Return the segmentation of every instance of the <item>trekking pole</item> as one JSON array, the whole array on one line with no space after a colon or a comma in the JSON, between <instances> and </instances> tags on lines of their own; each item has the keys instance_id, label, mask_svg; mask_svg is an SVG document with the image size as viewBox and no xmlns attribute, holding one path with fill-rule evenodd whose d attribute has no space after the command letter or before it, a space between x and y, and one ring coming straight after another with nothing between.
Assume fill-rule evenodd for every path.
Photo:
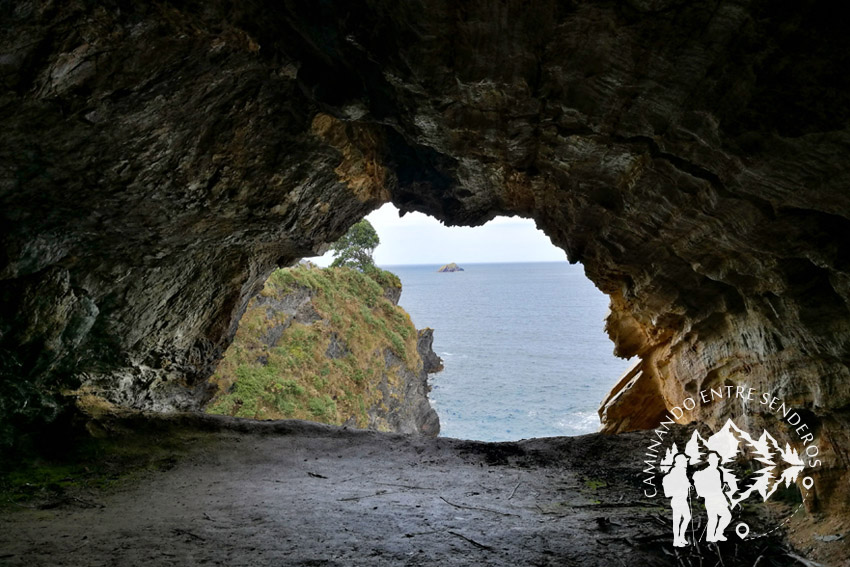
<instances>
[{"instance_id":1,"label":"trekking pole","mask_svg":"<svg viewBox=\"0 0 850 567\"><path fill-rule=\"evenodd\" d=\"M694 544L696 543L694 528L694 512L691 501L691 493L692 487L689 482L687 491L687 495L688 507L691 517L690 522L690 526L692 539Z\"/></svg>"}]
</instances>

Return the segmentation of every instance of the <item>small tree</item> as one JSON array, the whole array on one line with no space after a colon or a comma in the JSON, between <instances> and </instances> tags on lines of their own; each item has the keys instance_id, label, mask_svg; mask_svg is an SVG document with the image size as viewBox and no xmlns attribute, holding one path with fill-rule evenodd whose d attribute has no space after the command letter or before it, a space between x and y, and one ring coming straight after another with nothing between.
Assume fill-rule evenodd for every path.
<instances>
[{"instance_id":1,"label":"small tree","mask_svg":"<svg viewBox=\"0 0 850 567\"><path fill-rule=\"evenodd\" d=\"M351 227L345 235L331 246L335 257L330 267L351 267L365 272L374 267L373 252L380 242L376 231L368 220L363 219Z\"/></svg>"}]
</instances>

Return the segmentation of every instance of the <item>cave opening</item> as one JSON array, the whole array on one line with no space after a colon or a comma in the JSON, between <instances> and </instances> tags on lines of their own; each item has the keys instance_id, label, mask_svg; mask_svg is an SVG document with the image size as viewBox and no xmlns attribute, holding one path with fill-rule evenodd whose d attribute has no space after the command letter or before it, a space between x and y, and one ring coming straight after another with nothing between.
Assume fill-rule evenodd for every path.
<instances>
[{"instance_id":1,"label":"cave opening","mask_svg":"<svg viewBox=\"0 0 850 567\"><path fill-rule=\"evenodd\" d=\"M508 460L487 447L480 462L461 461L474 443L361 434L316 426L297 435L264 435L304 424L237 420L195 415L208 396L207 382L246 308L273 269L317 252L374 207L389 201L452 223L477 226L498 213L531 216L612 300L608 330L619 354L642 359L606 407L606 432L652 429L659 418L712 385L755 389L801 410L824 461L813 473L818 516L809 532L793 531L800 552L828 564L811 546L846 546L850 435L850 267L846 243L850 232L848 40L836 10L813 9L812 3L550 2L390 3L4 2L0 55L3 131L0 153L0 447L52 423L77 425L87 434L107 436L119 420L141 433L171 422L264 432L234 452L240 491L222 482L215 451L196 475L159 491L161 477L107 506L56 513L69 526L43 524L50 507L34 511L27 532L15 516L3 525L2 559L16 565L126 563L150 557L147 534L189 562L270 563L315 564L318 560L348 564L456 562L458 544L472 564L593 564L628 556L637 564L659 564L637 551L660 548L656 534L623 533L627 524L649 529L656 511L642 505L634 486L636 434L560 440L547 446L560 459L530 482L523 461L493 474L479 466ZM405 368L420 341L377 286L359 278L324 279L304 270L309 289L361 290L374 305L329 313L363 332L349 337L309 326L318 310L294 300L299 325L271 324L268 343L281 331L296 334L296 349L244 351L259 366L240 370L255 383L307 357L328 357L352 382L365 381L366 361L345 358L355 338L372 353L379 338L384 366ZM320 395L321 367L306 386L282 381L266 395L304 417L362 403L352 385L338 382L339 393ZM781 442L802 439L770 408L724 400L683 417L715 428L732 418L788 433ZM341 455L356 458L395 454L380 477L367 468L355 492ZM458 490L455 494L416 489L388 506L373 481ZM580 476L612 470L625 482L602 498ZM418 510L442 514L444 529L433 530L414 518L392 538L398 517ZM562 487L550 483L567 461L588 466ZM324 431L326 469L316 468L310 437ZM489 338L511 326L489 325L479 334L466 316L460 331ZM564 507L560 488L584 485L589 494ZM343 509L345 516L314 528L309 514ZM355 546L340 537L362 526L378 528ZM364 409L360 419L389 422L403 415ZM478 525L453 522L474 507L485 517ZM293 497L270 509L270 491L280 487ZM455 283L477 275L472 263L464 274L439 274ZM299 530L318 549L284 541ZM435 545L444 551L420 559L406 555ZM517 553L496 557L502 541L516 544ZM402 395L388 377L381 399ZM397 468L431 476L399 481ZM116 557L116 541L133 549L134 557ZM166 434L155 433L143 448L158 448ZM243 541L242 559L221 555ZM424 319L440 341L447 327ZM186 494L205 507L185 513ZM478 397L496 398L503 390L479 388ZM376 453L375 437L398 445ZM501 349L517 360L519 340ZM251 409L237 386L238 412ZM326 491L335 468L340 492ZM600 540L576 556L577 542ZM188 444L210 448L194 431ZM683 550L663 548L668 564ZM850 555L844 547L830 554L840 562ZM487 371L517 375L502 363ZM68 506L85 502L58 493ZM542 449L545 441L512 445Z\"/></svg>"},{"instance_id":2,"label":"cave opening","mask_svg":"<svg viewBox=\"0 0 850 567\"><path fill-rule=\"evenodd\" d=\"M442 363L440 369L428 371L427 384L420 393L437 413L441 436L482 441L513 441L527 438L582 435L599 430L598 406L615 382L633 363L617 356L604 328L609 299L587 279L582 265L567 263L563 252L528 218L498 217L480 227L450 227L423 213L402 214L389 202L365 217L375 227L381 242L374 251L375 265L400 279L401 295L394 300L417 329L433 329L431 351ZM244 329L225 355L213 382L230 393L217 395L207 410L243 417L272 418L299 417L324 422L407 432L418 429L391 415L413 400L397 401L410 393L392 389L391 363L379 356L366 360L358 351L366 346L351 329L365 325L378 335L385 324L369 315L352 323L353 328L339 325L351 318L351 304L339 301L314 310L318 303L314 295L305 311L305 295L294 294L266 300L275 293L268 283L258 299L264 308L249 307L240 324ZM344 294L335 283L314 283L311 279L334 261L334 251L303 261L295 270L314 269L312 276L296 275L297 285L318 288L325 294ZM333 328L316 337L315 362L302 354L313 326ZM351 358L362 362L343 371L350 376L333 377L341 364ZM363 410L364 403L391 407L388 411ZM244 396L268 396L267 403L255 404ZM458 272L440 273L441 266L458 264ZM272 310L289 310L290 319L283 321ZM297 353L281 361L274 353ZM297 364L306 364L312 371L293 370ZM259 381L265 375L270 385L262 388ZM380 343L369 342L369 349L381 349Z\"/></svg>"}]
</instances>

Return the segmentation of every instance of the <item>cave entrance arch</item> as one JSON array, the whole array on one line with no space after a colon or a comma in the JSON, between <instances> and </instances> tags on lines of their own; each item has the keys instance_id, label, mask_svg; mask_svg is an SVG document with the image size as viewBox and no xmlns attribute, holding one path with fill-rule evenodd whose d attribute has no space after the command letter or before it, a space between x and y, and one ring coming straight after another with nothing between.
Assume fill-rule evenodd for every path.
<instances>
[{"instance_id":1,"label":"cave entrance arch","mask_svg":"<svg viewBox=\"0 0 850 567\"><path fill-rule=\"evenodd\" d=\"M378 265L401 278L402 290L399 306L408 313L417 329L433 328L433 349L443 362L443 371L430 374L428 398L439 416L442 436L487 441L508 441L526 438L586 434L599 430L598 406L619 377L628 369L630 361L613 356L614 346L603 330L609 299L586 278L582 265L568 264L561 249L555 247L530 219L500 216L480 227L448 227L421 212L401 216L393 204L386 204L365 217L374 225L382 241L373 254ZM271 316L269 324L259 327L271 312L250 308L242 320L260 342L246 343L250 333L243 333L230 350L262 348L256 363L238 369L244 376L246 387L269 369L269 349L288 348L289 334L281 340L281 322ZM330 321L339 319L335 313L320 323L335 329L325 355L332 359L347 350L341 331ZM310 377L300 376L311 396L310 403L318 407L322 392L314 390ZM293 296L274 299L286 310L305 298ZM333 252L308 260L323 268L332 264ZM456 273L438 273L438 267L456 261L464 270ZM233 371L230 354L225 355L222 375ZM296 393L300 372L292 372L295 382L281 378ZM316 315L293 312L297 324ZM213 411L241 409L217 402ZM341 384L335 390L340 397L353 395ZM272 407L269 414L257 413L258 417L284 417ZM273 290L267 285L260 302L266 304ZM323 358L319 364L323 376L329 372ZM352 409L334 394L340 408ZM372 363L384 370L384 361L376 359ZM328 416L315 414L317 421L328 421ZM350 306L335 304L340 311L350 310ZM281 344L269 345L270 337Z\"/></svg>"}]
</instances>

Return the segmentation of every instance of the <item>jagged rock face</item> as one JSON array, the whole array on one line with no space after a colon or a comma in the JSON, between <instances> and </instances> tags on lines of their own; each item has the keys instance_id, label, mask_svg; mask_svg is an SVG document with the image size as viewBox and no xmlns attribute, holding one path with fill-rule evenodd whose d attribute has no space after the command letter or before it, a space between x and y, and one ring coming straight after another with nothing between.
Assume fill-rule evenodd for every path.
<instances>
[{"instance_id":1,"label":"jagged rock face","mask_svg":"<svg viewBox=\"0 0 850 567\"><path fill-rule=\"evenodd\" d=\"M274 272L258 295L251 300L232 343L225 353L210 381L215 396L203 409L209 413L256 419L303 419L380 431L437 436L440 429L439 419L428 398L428 374L442 371L442 361L433 350L433 329L416 330L409 316L398 304L402 289L397 276L376 269L370 275L350 268L320 268L306 263L298 267ZM89 395L109 396L108 392L95 392Z\"/></svg>"},{"instance_id":2,"label":"jagged rock face","mask_svg":"<svg viewBox=\"0 0 850 567\"><path fill-rule=\"evenodd\" d=\"M640 380L608 405L606 429L643 428L689 394L714 384L743 384L767 390L812 413L829 467L848 467L848 342L850 335L848 251L850 196L847 191L850 101L846 60L850 41L834 8L802 2L681 3L658 0L611 2L397 2L375 1L299 5L258 2L161 3L157 5L22 2L2 5L2 124L3 308L0 347L25 383L52 384L70 375L111 392L115 400L137 407L193 407L204 398L203 385L246 303L272 268L320 250L366 212L387 200L455 224L478 225L500 213L531 217L612 300L608 329L620 355L640 357ZM710 418L741 413L739 405L712 407Z\"/></svg>"},{"instance_id":3,"label":"jagged rock face","mask_svg":"<svg viewBox=\"0 0 850 567\"><path fill-rule=\"evenodd\" d=\"M4 4L2 47L2 180L2 340L5 371L43 387L72 376L110 392L114 402L152 409L192 408L205 398L205 383L250 298L274 267L320 251L354 220L387 199L384 188L364 182L370 177L356 169L364 155L344 145L347 126L318 112L297 86L295 66L279 59L273 64L259 56L256 41L242 29L183 15L177 7L145 8L46 2ZM359 161L343 173L340 156L354 153Z\"/></svg>"}]
</instances>

